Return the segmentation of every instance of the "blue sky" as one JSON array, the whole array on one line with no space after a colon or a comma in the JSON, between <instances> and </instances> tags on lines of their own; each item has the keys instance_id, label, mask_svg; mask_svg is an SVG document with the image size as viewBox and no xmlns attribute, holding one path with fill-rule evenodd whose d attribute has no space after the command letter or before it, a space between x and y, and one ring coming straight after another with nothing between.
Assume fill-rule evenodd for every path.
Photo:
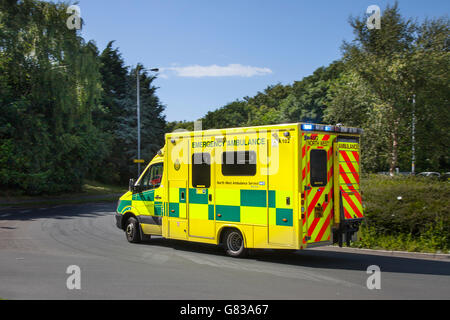
<instances>
[{"instance_id":1,"label":"blue sky","mask_svg":"<svg viewBox=\"0 0 450 320\"><path fill-rule=\"evenodd\" d=\"M268 86L276 83L289 84L311 74L317 68L328 64L341 56L340 46L344 40L350 41L354 38L348 22L349 17L363 15L369 5L378 5L381 9L395 1L369 0L342 0L338 1L308 0L277 1L255 0L227 1L205 0L126 0L78 0L85 25L81 33L86 40L94 40L102 51L110 40L115 40L115 46L119 48L127 65L136 65L139 61L149 68L159 67L161 71L155 85L159 87L157 94L166 106L165 114L168 121L181 120L194 120L203 116L206 112L220 107L231 101L254 95ZM420 19L448 15L450 2L445 0L399 0L400 12L405 16Z\"/></svg>"}]
</instances>

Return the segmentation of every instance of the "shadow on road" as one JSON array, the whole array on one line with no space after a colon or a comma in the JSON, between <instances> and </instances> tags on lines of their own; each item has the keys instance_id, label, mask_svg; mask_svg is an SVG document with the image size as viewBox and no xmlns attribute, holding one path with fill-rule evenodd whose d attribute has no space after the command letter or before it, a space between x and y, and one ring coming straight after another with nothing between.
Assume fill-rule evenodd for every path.
<instances>
[{"instance_id":1,"label":"shadow on road","mask_svg":"<svg viewBox=\"0 0 450 320\"><path fill-rule=\"evenodd\" d=\"M262 255L257 258L259 260L314 268L355 270L366 271L368 266L373 265L379 266L382 272L406 273L417 274L440 275L450 276L450 263L445 261L429 260L377 255L362 253L355 253L320 250L306 250L291 254L286 255L281 253L277 253L266 255Z\"/></svg>"},{"instance_id":2,"label":"shadow on road","mask_svg":"<svg viewBox=\"0 0 450 320\"><path fill-rule=\"evenodd\" d=\"M450 262L444 261L419 259L356 253L310 249L291 253L273 250L252 250L250 256L242 261L260 261L270 263L311 268L337 270L335 269L366 271L368 266L377 265L385 272L450 276ZM111 222L114 218L115 203L90 203L92 204L66 205L43 209L13 209L0 212L0 220L21 221L44 219L50 218L55 219L74 219L86 217L95 217L111 215ZM225 256L224 252L215 246L211 245L165 239L156 237L141 245L166 247L186 252L205 254L213 256ZM3 225L4 229L11 227ZM230 259L236 258L226 257Z\"/></svg>"},{"instance_id":3,"label":"shadow on road","mask_svg":"<svg viewBox=\"0 0 450 320\"><path fill-rule=\"evenodd\" d=\"M31 221L41 219L46 219L50 218L55 219L73 219L83 217L89 217L104 216L106 212L111 213L111 217L115 211L116 207L116 203L91 203L87 204L73 204L61 205L45 208L20 208L4 209L0 211L0 220L17 221Z\"/></svg>"},{"instance_id":4,"label":"shadow on road","mask_svg":"<svg viewBox=\"0 0 450 320\"><path fill-rule=\"evenodd\" d=\"M382 272L404 273L417 274L450 276L450 262L434 260L375 255L363 253L353 253L310 249L291 253L274 250L252 250L250 254L245 260L252 260L294 266L299 266L308 268L353 270L366 272L368 266L373 265L378 265ZM169 240L158 237L142 243L142 245L167 247L187 252L209 254L207 255L225 256L225 252L216 246L212 245L194 243L175 240Z\"/></svg>"}]
</instances>

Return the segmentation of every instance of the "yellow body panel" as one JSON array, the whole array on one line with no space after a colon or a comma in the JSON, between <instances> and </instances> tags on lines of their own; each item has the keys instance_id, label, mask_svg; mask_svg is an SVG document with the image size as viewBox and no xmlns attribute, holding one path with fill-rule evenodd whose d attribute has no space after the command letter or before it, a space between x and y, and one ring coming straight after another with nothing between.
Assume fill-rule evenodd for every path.
<instances>
[{"instance_id":1,"label":"yellow body panel","mask_svg":"<svg viewBox=\"0 0 450 320\"><path fill-rule=\"evenodd\" d=\"M218 244L224 228L238 228L244 237L245 247L252 248L304 249L311 243L329 244L332 236L332 228L339 224L339 216L333 215L339 209L335 185L341 185L343 180L336 168L339 163L335 155L339 148L334 142L339 133L307 132L301 130L301 123L284 125L212 130L196 132L181 132L166 134L165 145L160 154L151 161L146 170L155 164L163 162L164 167L161 185L150 192L143 192L139 195L128 193L121 197L120 214L154 217L158 224L140 222L143 234L160 234L164 237L199 242ZM315 149L327 151L328 157L326 167L328 182L323 191L318 187L305 190L310 184L310 152ZM227 167L230 155L244 158L231 160L248 164L249 172L230 174L227 170L234 170L231 166ZM201 154L208 154L198 166L208 166L209 176L194 175L195 157ZM350 179L355 188L360 186L355 174ZM256 167L254 173L251 165L254 158ZM355 168L359 169L359 163L353 158ZM206 179L205 184L197 183ZM351 192L348 197L356 197Z\"/></svg>"},{"instance_id":2,"label":"yellow body panel","mask_svg":"<svg viewBox=\"0 0 450 320\"><path fill-rule=\"evenodd\" d=\"M169 221L169 238L177 239L181 239L183 240L187 239L187 223L186 219L172 218Z\"/></svg>"},{"instance_id":3,"label":"yellow body panel","mask_svg":"<svg viewBox=\"0 0 450 320\"><path fill-rule=\"evenodd\" d=\"M141 223L141 227L144 234L149 234L158 235L162 234L162 228L160 225L156 225L150 224Z\"/></svg>"}]
</instances>

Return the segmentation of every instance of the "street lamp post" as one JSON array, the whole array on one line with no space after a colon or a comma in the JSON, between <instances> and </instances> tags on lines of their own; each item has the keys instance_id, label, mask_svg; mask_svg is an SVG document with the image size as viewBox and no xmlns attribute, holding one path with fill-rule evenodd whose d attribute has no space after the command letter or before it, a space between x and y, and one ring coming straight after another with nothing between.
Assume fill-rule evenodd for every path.
<instances>
[{"instance_id":1,"label":"street lamp post","mask_svg":"<svg viewBox=\"0 0 450 320\"><path fill-rule=\"evenodd\" d=\"M137 142L138 146L138 160L142 160L141 159L141 152L140 147L141 143L140 130L140 80L139 73L140 69L138 64L136 68L137 88L137 133L138 137ZM140 176L141 170L140 166L140 162L138 161L138 177ZM158 68L155 68L148 70L154 72L158 72L159 70ZM142 69L145 70L147 69Z\"/></svg>"}]
</instances>

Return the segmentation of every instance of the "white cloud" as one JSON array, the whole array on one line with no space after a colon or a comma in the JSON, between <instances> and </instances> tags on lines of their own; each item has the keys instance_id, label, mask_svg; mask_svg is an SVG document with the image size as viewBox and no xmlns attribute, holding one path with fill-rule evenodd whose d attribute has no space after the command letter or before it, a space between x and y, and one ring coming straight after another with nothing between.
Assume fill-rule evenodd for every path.
<instances>
[{"instance_id":1,"label":"white cloud","mask_svg":"<svg viewBox=\"0 0 450 320\"><path fill-rule=\"evenodd\" d=\"M175 72L176 76L183 77L193 77L197 78L204 77L230 77L234 76L243 77L249 77L266 75L272 73L272 70L268 68L263 68L250 66L246 66L239 64L230 64L227 66L222 66L214 65L206 66L194 65L182 67L172 67L162 68L159 70L163 73L169 71Z\"/></svg>"}]
</instances>

